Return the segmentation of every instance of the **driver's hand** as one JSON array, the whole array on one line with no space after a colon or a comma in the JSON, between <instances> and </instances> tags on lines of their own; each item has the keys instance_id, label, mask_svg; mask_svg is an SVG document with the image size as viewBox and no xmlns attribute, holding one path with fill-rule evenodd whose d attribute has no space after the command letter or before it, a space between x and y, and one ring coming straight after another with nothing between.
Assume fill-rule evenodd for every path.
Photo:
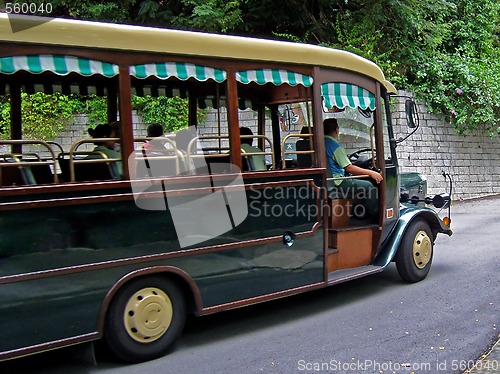
<instances>
[{"instance_id":1,"label":"driver's hand","mask_svg":"<svg viewBox=\"0 0 500 374\"><path fill-rule=\"evenodd\" d=\"M370 173L371 178L375 180L378 185L381 181L382 183L383 178L381 174L375 171L372 171L371 175Z\"/></svg>"}]
</instances>

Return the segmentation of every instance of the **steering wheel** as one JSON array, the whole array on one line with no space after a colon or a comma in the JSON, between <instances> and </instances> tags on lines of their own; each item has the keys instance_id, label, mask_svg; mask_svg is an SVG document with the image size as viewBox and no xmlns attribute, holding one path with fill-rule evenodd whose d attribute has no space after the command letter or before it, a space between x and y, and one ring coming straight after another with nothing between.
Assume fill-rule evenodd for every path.
<instances>
[{"instance_id":1,"label":"steering wheel","mask_svg":"<svg viewBox=\"0 0 500 374\"><path fill-rule=\"evenodd\" d=\"M372 158L372 149L370 148L364 148L359 150L358 150L348 155L348 157L352 164L354 165L362 168L374 170L374 163L375 159ZM370 152L369 155L364 154L362 153L367 153L365 152Z\"/></svg>"}]
</instances>

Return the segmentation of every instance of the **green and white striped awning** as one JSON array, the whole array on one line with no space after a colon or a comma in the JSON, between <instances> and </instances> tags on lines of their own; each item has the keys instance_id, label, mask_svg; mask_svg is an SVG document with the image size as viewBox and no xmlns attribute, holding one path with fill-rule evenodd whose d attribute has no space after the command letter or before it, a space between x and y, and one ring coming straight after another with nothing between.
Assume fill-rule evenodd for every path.
<instances>
[{"instance_id":1,"label":"green and white striped awning","mask_svg":"<svg viewBox=\"0 0 500 374\"><path fill-rule=\"evenodd\" d=\"M107 88L103 86L89 85L81 85L77 83L63 83L65 84L55 83L50 84L44 83L26 83L21 85L21 90L29 94L33 94L37 92L42 92L46 94L62 93L64 95L69 95L74 94L84 96L90 95L105 96L108 94ZM0 85L0 95L10 94L10 87L9 83L4 85Z\"/></svg>"},{"instance_id":2,"label":"green and white striped awning","mask_svg":"<svg viewBox=\"0 0 500 374\"><path fill-rule=\"evenodd\" d=\"M72 56L56 55L32 55L4 57L0 58L0 73L5 74L13 74L19 71L26 71L35 74L40 74L44 72L51 72L60 75L66 75L70 73L76 73L85 76L90 76L95 74L99 74L108 77L113 77L117 75L119 71L118 66L110 63Z\"/></svg>"},{"instance_id":3,"label":"green and white striped awning","mask_svg":"<svg viewBox=\"0 0 500 374\"><path fill-rule=\"evenodd\" d=\"M143 97L145 96L160 97L176 97L187 98L188 94L187 89L174 87L158 85L147 85L143 86L132 86L132 94Z\"/></svg>"},{"instance_id":4,"label":"green and white striped awning","mask_svg":"<svg viewBox=\"0 0 500 374\"><path fill-rule=\"evenodd\" d=\"M221 96L218 101L215 96L204 96L206 97L201 97L197 99L198 106L200 109L204 109L209 108L218 109L219 105L222 107L227 107L226 96ZM238 108L241 110L249 109L257 110L258 107L250 100L242 98L238 98Z\"/></svg>"},{"instance_id":5,"label":"green and white striped awning","mask_svg":"<svg viewBox=\"0 0 500 374\"><path fill-rule=\"evenodd\" d=\"M137 78L142 79L152 76L154 76L160 79L167 79L171 77L177 78L181 80L186 80L190 78L194 78L199 81L205 81L209 79L212 79L219 83L225 81L227 75L225 71L218 69L189 63L171 62L166 62L164 63L156 63L131 66L131 75Z\"/></svg>"},{"instance_id":6,"label":"green and white striped awning","mask_svg":"<svg viewBox=\"0 0 500 374\"><path fill-rule=\"evenodd\" d=\"M376 107L375 95L369 91L356 85L345 83L326 83L321 85L321 95L323 96L325 107L329 109L336 107L343 110L345 107L366 109L368 108L373 111Z\"/></svg>"},{"instance_id":7,"label":"green and white striped awning","mask_svg":"<svg viewBox=\"0 0 500 374\"><path fill-rule=\"evenodd\" d=\"M251 70L240 71L236 73L236 80L244 84L248 84L254 82L260 85L263 85L267 83L272 83L275 85L287 84L291 86L302 85L306 87L312 86L313 78L310 76L282 69L253 69Z\"/></svg>"}]
</instances>

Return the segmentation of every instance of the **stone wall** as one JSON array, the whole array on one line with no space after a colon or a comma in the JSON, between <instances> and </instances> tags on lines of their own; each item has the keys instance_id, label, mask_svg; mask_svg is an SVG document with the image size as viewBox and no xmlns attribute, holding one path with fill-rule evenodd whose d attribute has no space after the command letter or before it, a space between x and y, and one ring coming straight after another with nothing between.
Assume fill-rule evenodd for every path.
<instances>
[{"instance_id":1,"label":"stone wall","mask_svg":"<svg viewBox=\"0 0 500 374\"><path fill-rule=\"evenodd\" d=\"M472 135L464 136L456 134L453 125L434 115L428 114L424 103L417 103L420 115L420 128L405 141L399 144L397 148L398 159L401 172L418 172L427 176L429 195L445 191L446 185L444 178L441 174L443 170L451 175L454 189L452 199L459 200L495 194L500 194L500 138L491 138L486 134L479 131ZM406 123L403 102L397 108L394 114L394 133L396 138L409 133ZM401 96L407 93L400 92Z\"/></svg>"}]
</instances>

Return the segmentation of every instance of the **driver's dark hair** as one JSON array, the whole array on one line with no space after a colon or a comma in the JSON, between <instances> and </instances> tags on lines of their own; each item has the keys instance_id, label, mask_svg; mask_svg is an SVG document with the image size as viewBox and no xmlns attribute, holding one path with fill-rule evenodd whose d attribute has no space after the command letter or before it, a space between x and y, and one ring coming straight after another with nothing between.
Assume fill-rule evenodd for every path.
<instances>
[{"instance_id":1,"label":"driver's dark hair","mask_svg":"<svg viewBox=\"0 0 500 374\"><path fill-rule=\"evenodd\" d=\"M329 135L338 130L338 123L336 118L328 118L323 121L324 133L324 135Z\"/></svg>"}]
</instances>

